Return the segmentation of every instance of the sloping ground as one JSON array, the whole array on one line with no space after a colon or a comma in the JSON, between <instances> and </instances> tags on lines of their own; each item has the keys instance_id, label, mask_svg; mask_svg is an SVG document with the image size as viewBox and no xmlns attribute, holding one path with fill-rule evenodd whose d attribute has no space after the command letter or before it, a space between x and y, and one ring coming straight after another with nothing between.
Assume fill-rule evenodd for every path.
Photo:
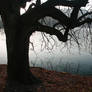
<instances>
[{"instance_id":1,"label":"sloping ground","mask_svg":"<svg viewBox=\"0 0 92 92\"><path fill-rule=\"evenodd\" d=\"M40 85L38 86L34 86L36 85L32 86L33 89L36 89L36 91L26 91L29 92L92 92L92 76L88 77L90 76L83 77L85 76L74 75L67 73L57 72L53 71L49 71L42 68L31 68L31 70L35 76L39 78L39 79L43 81L44 82ZM6 74L6 65L0 65L0 92L3 92L4 87L5 89Z\"/></svg>"}]
</instances>

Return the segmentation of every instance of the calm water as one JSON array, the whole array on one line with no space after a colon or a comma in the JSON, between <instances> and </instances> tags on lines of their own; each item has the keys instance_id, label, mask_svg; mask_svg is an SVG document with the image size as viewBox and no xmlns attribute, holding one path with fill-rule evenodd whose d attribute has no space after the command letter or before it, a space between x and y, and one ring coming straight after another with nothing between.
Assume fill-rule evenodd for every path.
<instances>
[{"instance_id":1,"label":"calm water","mask_svg":"<svg viewBox=\"0 0 92 92\"><path fill-rule=\"evenodd\" d=\"M41 45L40 43L41 39L39 35L41 34L37 33L33 38L30 38L33 43L34 41L34 50L31 49L33 49L31 45L30 47L29 56L30 66L39 66L54 70L61 71L69 72L74 73L81 74L92 75L92 56L88 53L84 51L81 51L81 53L79 53L78 49L75 48L71 50L71 54L70 55L68 51L68 53L63 51L61 51L60 47L55 48L51 51L44 49L46 50L41 51ZM0 64L7 64L7 60L6 47L5 37L4 33L1 33L0 31Z\"/></svg>"}]
</instances>

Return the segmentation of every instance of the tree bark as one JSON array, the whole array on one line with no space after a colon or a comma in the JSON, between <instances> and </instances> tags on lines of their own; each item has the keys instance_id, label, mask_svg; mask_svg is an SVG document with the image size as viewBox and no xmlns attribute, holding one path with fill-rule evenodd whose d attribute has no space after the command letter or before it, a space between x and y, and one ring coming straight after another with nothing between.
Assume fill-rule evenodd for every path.
<instances>
[{"instance_id":1,"label":"tree bark","mask_svg":"<svg viewBox=\"0 0 92 92\"><path fill-rule=\"evenodd\" d=\"M7 55L8 63L7 68L8 80L11 81L17 81L21 83L28 84L32 84L37 82L40 81L36 79L32 74L29 68L29 59L28 55L29 47L29 36L31 35L25 35L27 34L23 33L22 26L24 25L21 25L19 20L17 16L16 15L8 14L4 13L3 15L2 13L2 18L5 30L6 37L7 51ZM24 32L26 32L25 30Z\"/></svg>"}]
</instances>

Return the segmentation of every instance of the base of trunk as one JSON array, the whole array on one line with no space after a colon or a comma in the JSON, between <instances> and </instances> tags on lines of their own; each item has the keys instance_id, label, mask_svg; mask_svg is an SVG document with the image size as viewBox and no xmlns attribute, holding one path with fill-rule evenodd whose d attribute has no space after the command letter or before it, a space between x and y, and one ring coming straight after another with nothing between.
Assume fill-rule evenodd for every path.
<instances>
[{"instance_id":1,"label":"base of trunk","mask_svg":"<svg viewBox=\"0 0 92 92\"><path fill-rule=\"evenodd\" d=\"M25 77L25 78L22 79L24 80L18 80L22 83L28 85L38 84L42 83L42 81L36 77L30 72L30 75Z\"/></svg>"},{"instance_id":2,"label":"base of trunk","mask_svg":"<svg viewBox=\"0 0 92 92\"><path fill-rule=\"evenodd\" d=\"M7 77L7 81L11 81L9 82L14 81L15 81L25 85L30 85L42 83L42 81L34 76L31 72L27 74L26 74L22 77L18 77L18 79L8 79Z\"/></svg>"},{"instance_id":3,"label":"base of trunk","mask_svg":"<svg viewBox=\"0 0 92 92\"><path fill-rule=\"evenodd\" d=\"M25 85L15 81L7 81L6 88L5 86L4 92L37 92L37 88L41 86L43 84L39 83L41 84L28 85Z\"/></svg>"},{"instance_id":4,"label":"base of trunk","mask_svg":"<svg viewBox=\"0 0 92 92\"><path fill-rule=\"evenodd\" d=\"M7 80L5 90L4 88L4 92L37 92L37 88L41 85L42 85L42 81L34 76L30 73L30 74L29 78L28 76L24 78L24 81L23 79L18 81L19 80Z\"/></svg>"}]
</instances>

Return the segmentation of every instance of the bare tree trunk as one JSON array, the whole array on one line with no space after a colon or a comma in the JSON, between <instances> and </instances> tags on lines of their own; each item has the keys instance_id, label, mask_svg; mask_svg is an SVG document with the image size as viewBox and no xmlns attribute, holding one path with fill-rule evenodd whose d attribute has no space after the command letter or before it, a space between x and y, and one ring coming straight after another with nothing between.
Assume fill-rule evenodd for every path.
<instances>
[{"instance_id":1,"label":"bare tree trunk","mask_svg":"<svg viewBox=\"0 0 92 92\"><path fill-rule=\"evenodd\" d=\"M11 79L13 80L22 81L20 82L25 81L26 77L29 77L29 71L30 73L29 69L28 54L28 46L29 42L28 39L22 40L20 39L23 39L23 35L22 37L20 33L20 36L18 32L17 31L14 38L12 35L12 34L11 32L9 38L7 35L6 39L7 45L7 50L8 54L7 52L8 58L8 72L7 70L8 74L8 77L10 81Z\"/></svg>"},{"instance_id":2,"label":"bare tree trunk","mask_svg":"<svg viewBox=\"0 0 92 92\"><path fill-rule=\"evenodd\" d=\"M5 16L2 16L2 18L4 25L6 37L7 51L8 64L7 68L8 80L11 81L15 81L25 84L31 84L41 82L33 76L29 68L29 59L28 55L29 47L29 35L24 35L23 31L21 27L22 27L20 23L19 22L18 18L15 16L9 16L8 14L4 15L6 14L2 14Z\"/></svg>"}]
</instances>

